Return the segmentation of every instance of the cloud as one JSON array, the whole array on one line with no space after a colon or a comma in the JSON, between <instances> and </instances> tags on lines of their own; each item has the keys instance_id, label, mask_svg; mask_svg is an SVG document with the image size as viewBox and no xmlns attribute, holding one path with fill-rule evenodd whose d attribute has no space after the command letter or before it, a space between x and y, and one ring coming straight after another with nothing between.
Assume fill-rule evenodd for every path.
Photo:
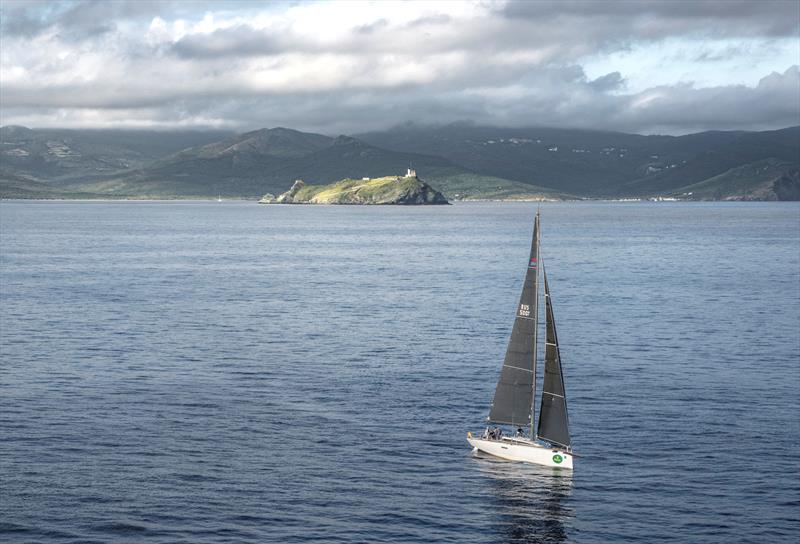
<instances>
[{"instance_id":1,"label":"cloud","mask_svg":"<svg viewBox=\"0 0 800 544\"><path fill-rule=\"evenodd\" d=\"M197 33L184 36L171 45L171 50L182 57L188 58L237 57L274 55L289 50L288 44L282 44L280 39L266 31L254 29L247 25L238 25L233 27L218 29L208 34Z\"/></svg>"},{"instance_id":2,"label":"cloud","mask_svg":"<svg viewBox=\"0 0 800 544\"><path fill-rule=\"evenodd\" d=\"M797 64L780 73L775 72L761 79L755 87L732 85L707 88L695 88L689 84L655 87L634 95L622 98L612 115L615 123L622 127L640 127L638 131L671 133L706 129L710 127L718 129L736 129L744 126L754 129L766 129L800 124L800 73Z\"/></svg>"},{"instance_id":3,"label":"cloud","mask_svg":"<svg viewBox=\"0 0 800 544\"><path fill-rule=\"evenodd\" d=\"M38 34L48 27L49 23L40 16L37 10L33 9L36 4L18 3L9 3L0 5L0 30L6 39L17 37L29 38Z\"/></svg>"},{"instance_id":4,"label":"cloud","mask_svg":"<svg viewBox=\"0 0 800 544\"><path fill-rule=\"evenodd\" d=\"M280 125L334 134L384 128L404 122L446 123L461 120L500 125L539 125L676 133L715 128L769 128L798 123L800 86L796 68L798 48L796 2L736 2L528 2L322 3L276 4L189 2L69 2L56 4L6 1L2 5L2 46L0 50L0 122L41 126L224 126L241 130ZM666 60L651 53L662 43L678 51ZM627 64L614 65L616 56L625 54Z\"/></svg>"},{"instance_id":5,"label":"cloud","mask_svg":"<svg viewBox=\"0 0 800 544\"><path fill-rule=\"evenodd\" d=\"M625 81L619 72L615 71L588 82L589 87L600 92L607 92L619 89L624 87Z\"/></svg>"},{"instance_id":6,"label":"cloud","mask_svg":"<svg viewBox=\"0 0 800 544\"><path fill-rule=\"evenodd\" d=\"M629 0L538 0L534 2L523 0L513 0L500 6L498 11L510 19L527 19L548 22L557 20L581 22L590 21L595 29L602 29L602 33L609 37L658 39L670 35L694 33L717 36L751 36L796 37L800 28L800 4L793 0L751 0L651 1L637 2Z\"/></svg>"},{"instance_id":7,"label":"cloud","mask_svg":"<svg viewBox=\"0 0 800 544\"><path fill-rule=\"evenodd\" d=\"M30 38L49 33L57 35L62 39L73 41L87 40L114 30L117 22L145 15L151 11L167 4L153 0L144 0L137 2L124 2L93 0L54 3L41 0L4 0L0 9L0 30L4 36L22 36Z\"/></svg>"},{"instance_id":8,"label":"cloud","mask_svg":"<svg viewBox=\"0 0 800 544\"><path fill-rule=\"evenodd\" d=\"M380 18L370 23L362 25L356 26L353 31L358 34L373 34L381 30L389 27L389 21L384 18Z\"/></svg>"}]
</instances>

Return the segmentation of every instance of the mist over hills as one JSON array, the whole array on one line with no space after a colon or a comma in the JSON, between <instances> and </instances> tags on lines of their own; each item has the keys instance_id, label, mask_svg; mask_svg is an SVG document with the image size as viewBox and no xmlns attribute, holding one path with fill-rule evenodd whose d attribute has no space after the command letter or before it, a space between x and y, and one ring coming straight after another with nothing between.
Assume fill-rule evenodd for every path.
<instances>
[{"instance_id":1,"label":"mist over hills","mask_svg":"<svg viewBox=\"0 0 800 544\"><path fill-rule=\"evenodd\" d=\"M346 178L377 177L402 173L412 164L422 178L451 198L601 198L679 196L684 198L786 200L800 194L800 127L760 132L716 131L680 136L647 136L614 132L542 128L500 128L459 123L435 127L408 124L384 131L335 137L283 128L264 129L238 134L222 131L38 130L12 126L0 127L0 196L7 198L52 198L99 197L162 198L217 197L256 198L266 193L282 193L298 178L317 185Z\"/></svg>"}]
</instances>

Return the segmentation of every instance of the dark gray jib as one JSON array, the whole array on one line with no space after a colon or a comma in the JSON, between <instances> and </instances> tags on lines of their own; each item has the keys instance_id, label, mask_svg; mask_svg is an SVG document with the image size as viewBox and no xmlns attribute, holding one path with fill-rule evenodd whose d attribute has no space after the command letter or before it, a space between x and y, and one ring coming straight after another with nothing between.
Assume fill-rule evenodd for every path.
<instances>
[{"instance_id":1,"label":"dark gray jib","mask_svg":"<svg viewBox=\"0 0 800 544\"><path fill-rule=\"evenodd\" d=\"M537 434L542 440L568 448L571 446L566 398L557 335L550 294L546 273L544 270L546 329L544 374Z\"/></svg>"},{"instance_id":2,"label":"dark gray jib","mask_svg":"<svg viewBox=\"0 0 800 544\"><path fill-rule=\"evenodd\" d=\"M494 423L525 427L531 425L531 411L534 395L536 363L536 349L538 286L539 236L539 220L538 213L534 225L532 245L526 276L510 339L488 419Z\"/></svg>"}]
</instances>

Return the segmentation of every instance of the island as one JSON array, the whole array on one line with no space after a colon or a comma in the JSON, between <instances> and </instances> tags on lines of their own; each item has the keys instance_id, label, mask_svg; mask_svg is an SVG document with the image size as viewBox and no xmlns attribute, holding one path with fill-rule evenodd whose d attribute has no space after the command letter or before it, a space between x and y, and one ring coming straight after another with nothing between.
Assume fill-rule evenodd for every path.
<instances>
[{"instance_id":1,"label":"island","mask_svg":"<svg viewBox=\"0 0 800 544\"><path fill-rule=\"evenodd\" d=\"M355 179L347 178L328 185L311 185L297 179L289 190L276 197L270 194L266 195L258 202L264 204L327 204L372 205L445 205L450 204L444 195L417 177L416 172L410 168L405 176L391 176Z\"/></svg>"}]
</instances>

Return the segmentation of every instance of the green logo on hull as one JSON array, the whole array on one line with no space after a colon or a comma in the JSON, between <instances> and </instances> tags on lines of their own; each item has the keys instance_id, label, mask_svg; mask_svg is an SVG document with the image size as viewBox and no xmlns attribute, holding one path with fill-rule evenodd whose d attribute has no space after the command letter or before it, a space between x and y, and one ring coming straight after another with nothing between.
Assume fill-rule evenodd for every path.
<instances>
[{"instance_id":1,"label":"green logo on hull","mask_svg":"<svg viewBox=\"0 0 800 544\"><path fill-rule=\"evenodd\" d=\"M557 454L555 454L552 458L552 459L556 464L560 464L563 460L563 458L561 455Z\"/></svg>"}]
</instances>

